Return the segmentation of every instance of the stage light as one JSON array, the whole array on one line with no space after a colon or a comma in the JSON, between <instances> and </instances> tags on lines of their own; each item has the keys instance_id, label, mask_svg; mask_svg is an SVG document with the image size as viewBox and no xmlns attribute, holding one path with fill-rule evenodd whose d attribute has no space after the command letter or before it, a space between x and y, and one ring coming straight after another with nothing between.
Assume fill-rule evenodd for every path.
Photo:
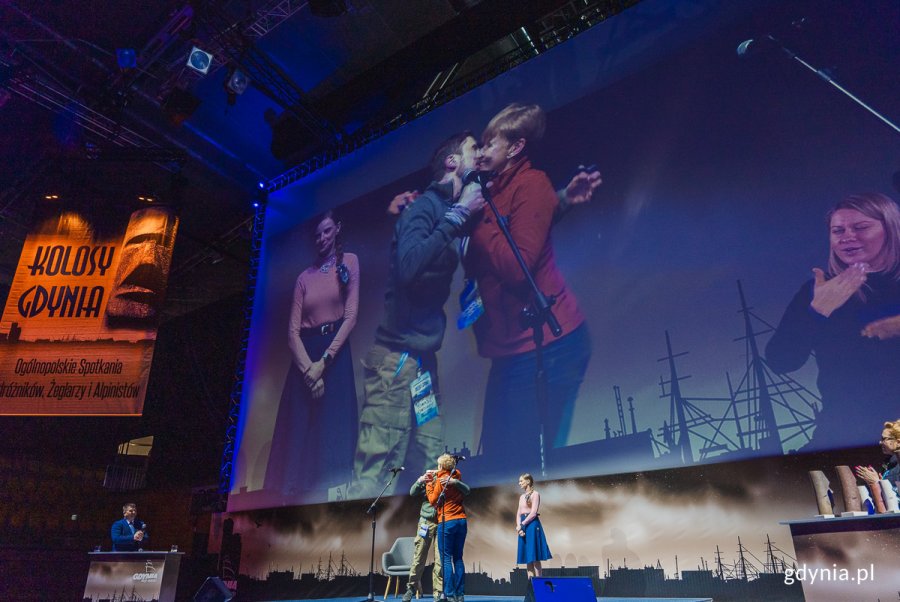
<instances>
[{"instance_id":1,"label":"stage light","mask_svg":"<svg viewBox=\"0 0 900 602\"><path fill-rule=\"evenodd\" d=\"M195 46L190 51L186 65L190 68L204 75L207 74L211 66L213 59L213 55Z\"/></svg>"},{"instance_id":2,"label":"stage light","mask_svg":"<svg viewBox=\"0 0 900 602\"><path fill-rule=\"evenodd\" d=\"M164 112L174 125L180 125L194 113L201 103L200 99L189 92L177 87L171 90L167 96L163 99L162 106Z\"/></svg>"},{"instance_id":3,"label":"stage light","mask_svg":"<svg viewBox=\"0 0 900 602\"><path fill-rule=\"evenodd\" d=\"M239 69L234 69L230 75L226 83L226 89L238 95L243 94L249 85L249 77Z\"/></svg>"},{"instance_id":4,"label":"stage light","mask_svg":"<svg viewBox=\"0 0 900 602\"><path fill-rule=\"evenodd\" d=\"M347 0L309 0L308 3L311 13L319 17L337 17L342 15L348 11Z\"/></svg>"},{"instance_id":5,"label":"stage light","mask_svg":"<svg viewBox=\"0 0 900 602\"><path fill-rule=\"evenodd\" d=\"M120 48L116 50L116 55L118 66L122 69L131 69L136 67L136 51L132 48Z\"/></svg>"},{"instance_id":6,"label":"stage light","mask_svg":"<svg viewBox=\"0 0 900 602\"><path fill-rule=\"evenodd\" d=\"M263 189L265 188L265 181L259 181L258 184L258 188L262 190Z\"/></svg>"},{"instance_id":7,"label":"stage light","mask_svg":"<svg viewBox=\"0 0 900 602\"><path fill-rule=\"evenodd\" d=\"M55 194L46 194L44 197L45 200L59 200L59 195Z\"/></svg>"},{"instance_id":8,"label":"stage light","mask_svg":"<svg viewBox=\"0 0 900 602\"><path fill-rule=\"evenodd\" d=\"M152 203L156 200L152 197L146 196L139 196L136 198L140 201L148 203Z\"/></svg>"},{"instance_id":9,"label":"stage light","mask_svg":"<svg viewBox=\"0 0 900 602\"><path fill-rule=\"evenodd\" d=\"M255 208L259 208L260 204L261 203L257 200L254 200L252 203L252 207Z\"/></svg>"}]
</instances>

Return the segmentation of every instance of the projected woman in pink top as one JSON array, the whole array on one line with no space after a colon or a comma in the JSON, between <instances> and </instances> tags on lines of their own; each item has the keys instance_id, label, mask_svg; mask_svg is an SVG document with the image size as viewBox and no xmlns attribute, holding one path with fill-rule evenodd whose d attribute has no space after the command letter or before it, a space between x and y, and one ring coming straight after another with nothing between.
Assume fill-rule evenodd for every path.
<instances>
[{"instance_id":1,"label":"projected woman in pink top","mask_svg":"<svg viewBox=\"0 0 900 602\"><path fill-rule=\"evenodd\" d=\"M357 403L352 360L348 338L357 321L359 293L359 263L356 254L342 252L341 224L329 210L314 220L316 260L298 276L295 285L288 329L288 344L292 357L276 420L264 488L282 492L284 502L301 502L324 501L327 490L349 482L357 435ZM337 498L339 492L332 490L331 499ZM304 492L319 492L315 496Z\"/></svg>"}]
</instances>

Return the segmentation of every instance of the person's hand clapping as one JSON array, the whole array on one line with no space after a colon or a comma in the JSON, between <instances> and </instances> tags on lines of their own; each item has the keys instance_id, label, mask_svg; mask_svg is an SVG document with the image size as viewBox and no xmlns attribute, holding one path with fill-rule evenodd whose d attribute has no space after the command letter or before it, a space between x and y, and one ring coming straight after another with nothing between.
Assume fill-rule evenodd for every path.
<instances>
[{"instance_id":1,"label":"person's hand clapping","mask_svg":"<svg viewBox=\"0 0 900 602\"><path fill-rule=\"evenodd\" d=\"M880 478L877 472L870 466L855 466L855 472L856 476L861 480L869 484L877 482Z\"/></svg>"},{"instance_id":2,"label":"person's hand clapping","mask_svg":"<svg viewBox=\"0 0 900 602\"><path fill-rule=\"evenodd\" d=\"M854 294L858 291L866 281L868 265L863 263L858 263L852 265L830 280L826 280L824 272L819 268L812 268L815 280L813 299L810 304L811 308L821 315L828 317L845 303Z\"/></svg>"}]
</instances>

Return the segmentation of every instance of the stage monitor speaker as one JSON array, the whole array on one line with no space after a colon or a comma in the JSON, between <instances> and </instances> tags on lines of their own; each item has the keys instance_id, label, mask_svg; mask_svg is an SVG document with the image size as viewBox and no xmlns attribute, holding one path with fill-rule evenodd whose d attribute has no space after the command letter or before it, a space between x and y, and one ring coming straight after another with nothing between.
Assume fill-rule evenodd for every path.
<instances>
[{"instance_id":1,"label":"stage monitor speaker","mask_svg":"<svg viewBox=\"0 0 900 602\"><path fill-rule=\"evenodd\" d=\"M228 602L235 596L231 591L219 577L208 577L193 598L193 602Z\"/></svg>"},{"instance_id":2,"label":"stage monitor speaker","mask_svg":"<svg viewBox=\"0 0 900 602\"><path fill-rule=\"evenodd\" d=\"M596 602L597 597L594 591L591 578L587 577L536 577L532 579L525 598L525 602Z\"/></svg>"}]
</instances>

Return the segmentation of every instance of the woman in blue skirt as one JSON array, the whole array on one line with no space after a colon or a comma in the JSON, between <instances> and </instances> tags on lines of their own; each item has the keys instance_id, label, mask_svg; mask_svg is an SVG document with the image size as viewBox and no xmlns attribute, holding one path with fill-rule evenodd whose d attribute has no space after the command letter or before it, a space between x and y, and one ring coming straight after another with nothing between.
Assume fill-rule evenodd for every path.
<instances>
[{"instance_id":1,"label":"woman in blue skirt","mask_svg":"<svg viewBox=\"0 0 900 602\"><path fill-rule=\"evenodd\" d=\"M520 496L517 513L516 530L519 537L518 542L517 564L526 564L527 572L530 578L541 576L542 572L541 562L552 558L539 517L540 501L540 494L534 490L534 479L530 474L526 473L520 476L518 483L524 493Z\"/></svg>"}]
</instances>

